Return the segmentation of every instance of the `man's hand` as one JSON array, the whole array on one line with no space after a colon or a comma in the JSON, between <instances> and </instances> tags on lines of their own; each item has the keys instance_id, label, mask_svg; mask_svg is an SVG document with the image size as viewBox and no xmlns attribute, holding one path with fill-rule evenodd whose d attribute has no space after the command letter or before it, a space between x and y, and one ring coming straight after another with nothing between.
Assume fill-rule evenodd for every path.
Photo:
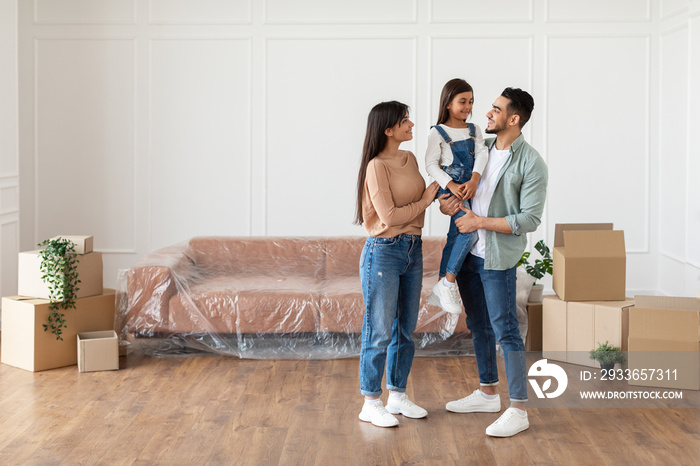
<instances>
[{"instance_id":1,"label":"man's hand","mask_svg":"<svg viewBox=\"0 0 700 466\"><path fill-rule=\"evenodd\" d=\"M462 205L462 201L453 196L452 197L449 193L445 193L438 198L440 205L440 211L445 215L452 216L456 214L460 209L460 205Z\"/></svg>"},{"instance_id":2,"label":"man's hand","mask_svg":"<svg viewBox=\"0 0 700 466\"><path fill-rule=\"evenodd\" d=\"M480 217L475 214L469 209L465 208L464 206L460 206L461 210L465 212L465 215L456 219L455 220L455 224L460 232L461 233L470 233L475 231L480 228L479 222L482 217Z\"/></svg>"}]
</instances>

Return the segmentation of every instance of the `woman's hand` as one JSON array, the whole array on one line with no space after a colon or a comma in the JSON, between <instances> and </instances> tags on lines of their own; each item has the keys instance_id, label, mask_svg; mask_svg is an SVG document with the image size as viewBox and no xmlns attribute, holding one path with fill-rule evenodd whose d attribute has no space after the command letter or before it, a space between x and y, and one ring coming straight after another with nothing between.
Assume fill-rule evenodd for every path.
<instances>
[{"instance_id":1,"label":"woman's hand","mask_svg":"<svg viewBox=\"0 0 700 466\"><path fill-rule=\"evenodd\" d=\"M434 181L428 186L427 186L423 194L422 199L429 203L432 203L435 199L439 188L439 184L435 181Z\"/></svg>"},{"instance_id":2,"label":"woman's hand","mask_svg":"<svg viewBox=\"0 0 700 466\"><path fill-rule=\"evenodd\" d=\"M440 205L440 211L444 214L449 216L453 216L460 210L460 206L462 202L454 196L451 196L448 192L438 198Z\"/></svg>"}]
</instances>

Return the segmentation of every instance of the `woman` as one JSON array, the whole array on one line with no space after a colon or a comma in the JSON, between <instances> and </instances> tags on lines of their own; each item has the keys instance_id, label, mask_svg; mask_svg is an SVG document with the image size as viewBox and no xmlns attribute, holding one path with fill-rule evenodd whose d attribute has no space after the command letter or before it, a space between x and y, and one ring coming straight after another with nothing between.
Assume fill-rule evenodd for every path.
<instances>
[{"instance_id":1,"label":"woman","mask_svg":"<svg viewBox=\"0 0 700 466\"><path fill-rule=\"evenodd\" d=\"M413 403L404 393L414 354L414 344L411 337L415 329L419 308L423 270L421 233L424 221L424 211L434 200L439 187L435 182L426 188L413 153L399 150L401 142L412 140L413 123L409 120L408 107L396 101L379 103L370 111L357 185L357 207L355 223L364 226L368 236L360 258L360 273L365 307L360 364L360 391L366 398L359 418L380 427L390 427L398 424L398 420L391 414L401 414L406 417L421 418L427 416L427 411ZM387 365L387 387L390 393L386 409L379 398L385 361Z\"/></svg>"}]
</instances>

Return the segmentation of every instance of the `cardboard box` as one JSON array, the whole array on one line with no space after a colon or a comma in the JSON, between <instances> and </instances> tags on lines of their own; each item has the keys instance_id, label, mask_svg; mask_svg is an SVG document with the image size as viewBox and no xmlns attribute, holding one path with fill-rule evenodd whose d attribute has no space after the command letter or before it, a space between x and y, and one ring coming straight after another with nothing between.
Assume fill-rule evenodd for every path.
<instances>
[{"instance_id":1,"label":"cardboard box","mask_svg":"<svg viewBox=\"0 0 700 466\"><path fill-rule=\"evenodd\" d=\"M621 301L625 299L626 270L626 257L623 231L612 231L612 224L557 224L555 228L555 239L553 251L553 288L557 295L565 301Z\"/></svg>"},{"instance_id":2,"label":"cardboard box","mask_svg":"<svg viewBox=\"0 0 700 466\"><path fill-rule=\"evenodd\" d=\"M49 299L49 290L47 284L41 279L42 275L40 268L41 261L40 250L19 253L18 268L18 295L22 296ZM77 297L81 298L103 294L103 264L101 252L92 252L84 255L79 255L77 269L80 281Z\"/></svg>"},{"instance_id":3,"label":"cardboard box","mask_svg":"<svg viewBox=\"0 0 700 466\"><path fill-rule=\"evenodd\" d=\"M69 240L75 245L75 254L87 254L93 252L93 236L76 236L59 235L50 239L56 239L61 238Z\"/></svg>"},{"instance_id":4,"label":"cardboard box","mask_svg":"<svg viewBox=\"0 0 700 466\"><path fill-rule=\"evenodd\" d=\"M631 299L620 301L588 302L566 302L555 296L547 296L543 301L543 324L542 345L543 357L591 367L599 367L598 363L590 359L588 352L596 348L599 344L607 341L612 345L621 347L622 351L627 351L627 338L629 330L629 313L634 303Z\"/></svg>"},{"instance_id":5,"label":"cardboard box","mask_svg":"<svg viewBox=\"0 0 700 466\"><path fill-rule=\"evenodd\" d=\"M44 330L43 324L47 323L49 312L49 301L45 299L38 299L18 296L2 298L2 333L0 354L2 363L32 371L39 371L77 364L76 338L78 333L114 328L115 290L105 289L102 295L78 299L76 303L76 308L62 311L65 315L67 327L63 329L62 340L57 340L55 335Z\"/></svg>"},{"instance_id":6,"label":"cardboard box","mask_svg":"<svg viewBox=\"0 0 700 466\"><path fill-rule=\"evenodd\" d=\"M528 302L526 306L528 317L528 329L525 344L525 351L542 351L542 312L543 306L541 302Z\"/></svg>"},{"instance_id":7,"label":"cardboard box","mask_svg":"<svg viewBox=\"0 0 700 466\"><path fill-rule=\"evenodd\" d=\"M635 307L630 313L628 366L630 370L653 372L654 377L628 381L632 385L700 390L700 299L695 298L642 296L635 296Z\"/></svg>"},{"instance_id":8,"label":"cardboard box","mask_svg":"<svg viewBox=\"0 0 700 466\"><path fill-rule=\"evenodd\" d=\"M85 372L115 370L119 370L119 349L117 333L113 330L107 331L81 332L77 334L78 348L78 366L79 372Z\"/></svg>"},{"instance_id":9,"label":"cardboard box","mask_svg":"<svg viewBox=\"0 0 700 466\"><path fill-rule=\"evenodd\" d=\"M555 296L547 296L543 298L542 331L542 347L543 357L558 360L566 361L565 355L567 339L567 303Z\"/></svg>"}]
</instances>

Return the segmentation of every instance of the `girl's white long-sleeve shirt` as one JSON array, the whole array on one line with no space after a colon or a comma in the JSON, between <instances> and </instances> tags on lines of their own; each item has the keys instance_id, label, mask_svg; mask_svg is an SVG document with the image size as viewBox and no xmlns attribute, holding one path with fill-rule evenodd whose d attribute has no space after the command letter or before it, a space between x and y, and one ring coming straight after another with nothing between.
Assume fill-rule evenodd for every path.
<instances>
[{"instance_id":1,"label":"girl's white long-sleeve shirt","mask_svg":"<svg viewBox=\"0 0 700 466\"><path fill-rule=\"evenodd\" d=\"M450 145L446 143L437 129L431 127L428 137L428 144L425 157L426 169L431 178L436 181L444 190L452 178L441 168L452 164L454 159ZM488 151L485 145L483 136L479 126L475 125L475 161L472 171L482 175L487 164L488 160ZM441 124L441 126L453 141L465 140L470 138L470 133L469 128L454 128Z\"/></svg>"}]
</instances>

